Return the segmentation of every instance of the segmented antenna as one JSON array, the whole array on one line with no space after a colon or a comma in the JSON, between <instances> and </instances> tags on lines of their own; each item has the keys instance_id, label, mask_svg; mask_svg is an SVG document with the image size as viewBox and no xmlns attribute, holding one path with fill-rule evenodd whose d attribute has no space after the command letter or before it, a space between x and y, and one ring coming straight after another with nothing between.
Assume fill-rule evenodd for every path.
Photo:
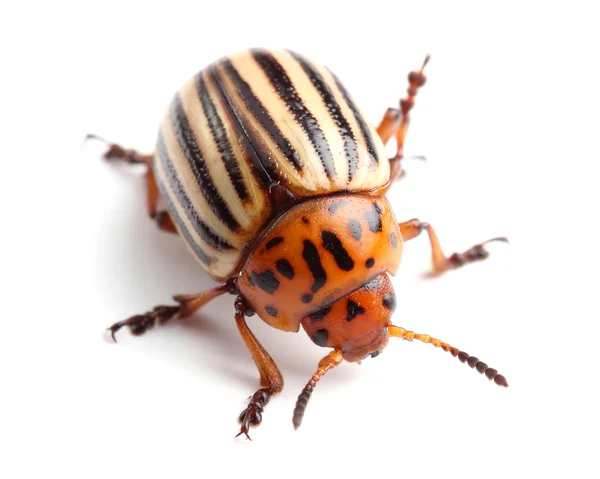
<instances>
[{"instance_id":1,"label":"segmented antenna","mask_svg":"<svg viewBox=\"0 0 600 479\"><path fill-rule=\"evenodd\" d=\"M503 375L499 374L497 370L490 367L485 363L479 360L477 357L471 356L469 354L447 344L438 339L432 338L427 335L414 333L397 326L391 325L387 328L391 336L398 337L410 341L416 339L420 341L440 348L456 357L463 363L467 363L471 368L475 369L480 373L485 375L489 380L493 380L498 386L508 387L507 380Z\"/></svg>"},{"instance_id":2,"label":"segmented antenna","mask_svg":"<svg viewBox=\"0 0 600 479\"><path fill-rule=\"evenodd\" d=\"M327 356L320 361L318 370L311 378L298 397L293 415L293 425L296 430L301 424L306 408L307 404L318 381L325 375L327 371L337 366L342 362L343 356L341 350L334 350Z\"/></svg>"}]
</instances>

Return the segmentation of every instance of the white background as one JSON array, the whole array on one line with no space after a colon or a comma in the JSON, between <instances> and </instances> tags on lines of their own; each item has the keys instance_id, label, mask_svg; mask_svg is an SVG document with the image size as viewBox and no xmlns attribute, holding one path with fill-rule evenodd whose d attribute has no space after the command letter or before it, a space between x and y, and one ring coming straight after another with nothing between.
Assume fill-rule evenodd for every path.
<instances>
[{"instance_id":1,"label":"white background","mask_svg":"<svg viewBox=\"0 0 600 479\"><path fill-rule=\"evenodd\" d=\"M86 478L162 477L440 477L481 478L532 477L598 477L599 420L598 415L598 235L599 127L598 16L593 3L563 2L388 2L223 2L166 2L159 7L140 2L33 2L0 8L1 71L0 107L2 166L2 327L0 404L0 476ZM342 79L374 124L405 93L407 73L431 53L427 85L420 92L406 146L407 154L427 155L428 163L406 161L407 176L389 195L400 221L417 216L434 224L447 252L461 250L492 236L508 235L511 245L494 247L489 260L432 280L421 277L430 265L426 238L406 244L403 266L394 281L399 303L394 323L441 338L477 356L506 375L510 388L500 389L449 355L426 345L392 340L383 355L360 366L345 363L320 382L298 432L290 424L295 399L324 353L305 336L272 330L255 317L248 322L285 374L286 388L266 408L263 424L253 432L253 442L235 439L237 417L258 384L256 369L234 327L232 297L221 297L192 319L134 338L123 332L119 346L103 342L102 330L113 322L170 300L171 294L198 291L212 286L178 238L158 231L146 215L141 171L102 163L100 143L81 144L89 131L146 152L152 149L159 120L173 92L197 70L221 56L250 46L280 46L294 49L329 65Z\"/></svg>"}]
</instances>

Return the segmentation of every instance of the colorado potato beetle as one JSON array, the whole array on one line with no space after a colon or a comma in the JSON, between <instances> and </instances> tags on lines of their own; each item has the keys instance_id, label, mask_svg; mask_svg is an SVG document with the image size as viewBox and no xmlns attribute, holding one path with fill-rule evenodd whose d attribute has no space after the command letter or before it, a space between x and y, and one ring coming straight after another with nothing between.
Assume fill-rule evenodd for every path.
<instances>
[{"instance_id":1,"label":"colorado potato beetle","mask_svg":"<svg viewBox=\"0 0 600 479\"><path fill-rule=\"evenodd\" d=\"M505 388L507 379L479 359L428 335L415 333L390 323L396 300L390 277L398 270L404 243L425 231L429 236L434 271L440 273L487 257L486 242L507 240L498 237L446 257L432 226L417 219L397 223L385 193L402 173L403 145L418 90L425 84L426 57L421 68L408 74L409 87L398 108L388 108L377 128L371 126L338 78L323 65L287 50L255 49L222 58L193 76L175 95L161 124L154 154L143 155L111 143L104 158L146 165L148 212L162 230L181 235L202 268L221 285L197 294L173 296L177 305L161 306L112 325L107 331L112 340L119 329L127 325L133 334L141 334L158 322L189 317L210 300L227 293L235 296L235 323L260 373L260 387L240 416L240 436L261 423L264 408L271 396L283 390L283 377L276 364L248 327L244 317L256 314L269 325L284 331L298 332L301 326L316 345L331 349L299 395L293 415L293 426L298 428L317 382L331 369L345 361L356 362L380 355L391 337L421 341L443 349ZM397 154L387 159L383 146L395 137Z\"/></svg>"}]
</instances>

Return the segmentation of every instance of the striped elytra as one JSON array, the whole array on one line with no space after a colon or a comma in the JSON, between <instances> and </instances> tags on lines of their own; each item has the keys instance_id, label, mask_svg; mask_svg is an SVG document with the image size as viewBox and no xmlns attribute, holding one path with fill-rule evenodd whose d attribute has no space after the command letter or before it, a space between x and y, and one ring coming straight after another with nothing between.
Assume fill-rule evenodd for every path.
<instances>
[{"instance_id":1,"label":"striped elytra","mask_svg":"<svg viewBox=\"0 0 600 479\"><path fill-rule=\"evenodd\" d=\"M227 279L237 271L249 245L267 225L283 213L280 202L272 192L276 184L294 204L318 196L347 192L370 192L381 188L390 181L390 168L380 139L338 79L324 66L290 51L261 49L246 51L220 59L191 78L175 95L160 128L154 162L155 177L174 223L203 268L217 280ZM373 230L373 223L364 223L362 230ZM355 225L350 233L356 237L359 227ZM335 240L329 240L330 248L337 248ZM349 267L349 259L341 259Z\"/></svg>"}]
</instances>

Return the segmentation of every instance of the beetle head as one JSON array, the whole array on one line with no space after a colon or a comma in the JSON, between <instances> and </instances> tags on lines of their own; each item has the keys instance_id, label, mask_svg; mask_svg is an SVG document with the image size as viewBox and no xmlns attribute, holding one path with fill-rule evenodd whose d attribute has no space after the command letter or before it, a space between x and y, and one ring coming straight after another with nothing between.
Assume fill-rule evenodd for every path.
<instances>
[{"instance_id":1,"label":"beetle head","mask_svg":"<svg viewBox=\"0 0 600 479\"><path fill-rule=\"evenodd\" d=\"M344 360L351 362L358 362L368 357L376 357L388 343L389 336L388 329L391 315L395 307L395 296L391 282L387 274L383 273L372 278L361 287L330 305L312 313L302 319L302 326L313 341L319 346L335 348L342 351Z\"/></svg>"}]
</instances>

